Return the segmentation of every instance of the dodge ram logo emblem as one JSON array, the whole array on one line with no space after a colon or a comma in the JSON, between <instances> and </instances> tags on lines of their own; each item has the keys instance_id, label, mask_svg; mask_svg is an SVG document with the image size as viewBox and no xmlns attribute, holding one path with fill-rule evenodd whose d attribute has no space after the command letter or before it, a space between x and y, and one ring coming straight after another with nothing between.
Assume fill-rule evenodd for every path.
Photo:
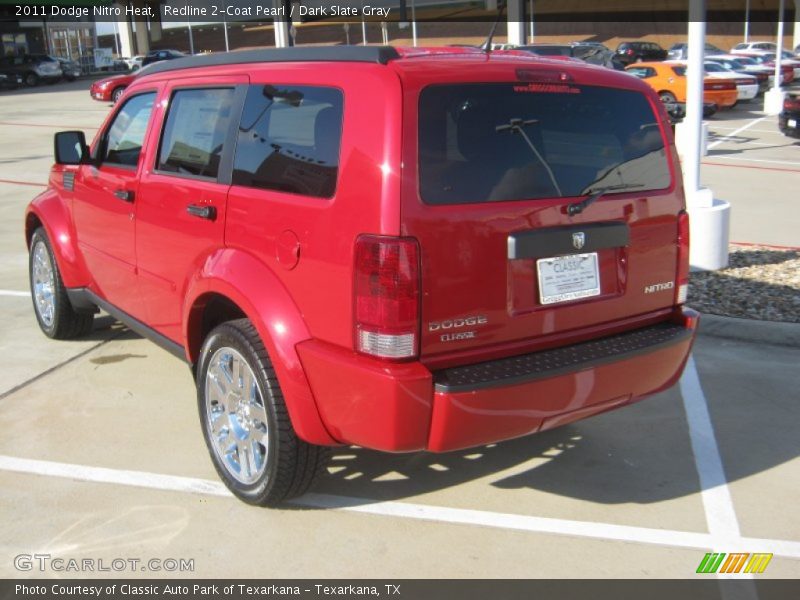
<instances>
[{"instance_id":1,"label":"dodge ram logo emblem","mask_svg":"<svg viewBox=\"0 0 800 600\"><path fill-rule=\"evenodd\" d=\"M576 232L572 234L572 242L575 249L579 250L583 248L585 244L585 232Z\"/></svg>"}]
</instances>

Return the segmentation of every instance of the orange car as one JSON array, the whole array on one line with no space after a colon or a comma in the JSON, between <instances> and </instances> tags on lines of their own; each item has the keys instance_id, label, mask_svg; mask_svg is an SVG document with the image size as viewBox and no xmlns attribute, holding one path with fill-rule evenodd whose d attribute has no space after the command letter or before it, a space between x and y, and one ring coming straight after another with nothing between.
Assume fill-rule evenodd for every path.
<instances>
[{"instance_id":1,"label":"orange car","mask_svg":"<svg viewBox=\"0 0 800 600\"><path fill-rule=\"evenodd\" d=\"M659 95L663 102L674 102L685 103L687 91L686 65L667 62L641 62L626 67L626 71L638 77L649 84ZM716 103L719 108L730 108L736 103L738 95L735 80L724 80L706 76L704 80L704 103Z\"/></svg>"}]
</instances>

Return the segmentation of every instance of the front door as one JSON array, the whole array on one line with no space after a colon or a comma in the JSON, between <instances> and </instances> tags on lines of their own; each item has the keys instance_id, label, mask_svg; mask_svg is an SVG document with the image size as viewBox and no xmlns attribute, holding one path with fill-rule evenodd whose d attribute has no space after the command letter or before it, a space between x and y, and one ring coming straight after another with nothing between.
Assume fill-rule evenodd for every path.
<instances>
[{"instance_id":1,"label":"front door","mask_svg":"<svg viewBox=\"0 0 800 600\"><path fill-rule=\"evenodd\" d=\"M73 211L77 234L77 241L93 279L93 291L122 310L139 318L143 316L138 309L135 245L135 234L138 184L140 173L140 157L147 138L148 126L157 94L156 91L145 91L128 99L109 123L94 150L94 163L81 166L75 175Z\"/></svg>"}]
</instances>

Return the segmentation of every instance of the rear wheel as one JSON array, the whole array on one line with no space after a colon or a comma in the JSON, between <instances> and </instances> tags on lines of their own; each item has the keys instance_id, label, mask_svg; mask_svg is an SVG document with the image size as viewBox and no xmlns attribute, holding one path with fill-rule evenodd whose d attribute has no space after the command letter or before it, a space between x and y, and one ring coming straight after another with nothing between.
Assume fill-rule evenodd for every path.
<instances>
[{"instance_id":1,"label":"rear wheel","mask_svg":"<svg viewBox=\"0 0 800 600\"><path fill-rule=\"evenodd\" d=\"M47 336L54 339L69 339L79 337L91 331L94 313L76 312L69 301L50 243L43 228L38 228L33 234L30 247L29 264L30 285L36 317L40 327Z\"/></svg>"},{"instance_id":2,"label":"rear wheel","mask_svg":"<svg viewBox=\"0 0 800 600\"><path fill-rule=\"evenodd\" d=\"M219 325L207 336L201 351L197 372L198 407L205 440L216 469L226 485L236 496L247 503L265 506L275 505L306 492L325 466L329 449L309 444L298 438L292 426L277 378L260 337L249 319L240 319Z\"/></svg>"},{"instance_id":3,"label":"rear wheel","mask_svg":"<svg viewBox=\"0 0 800 600\"><path fill-rule=\"evenodd\" d=\"M660 98L663 103L676 103L677 101L675 95L670 92L666 91L662 91L658 93Z\"/></svg>"},{"instance_id":4,"label":"rear wheel","mask_svg":"<svg viewBox=\"0 0 800 600\"><path fill-rule=\"evenodd\" d=\"M39 76L35 73L31 72L25 75L25 81L26 85L30 87L34 87L38 85L39 81Z\"/></svg>"}]
</instances>

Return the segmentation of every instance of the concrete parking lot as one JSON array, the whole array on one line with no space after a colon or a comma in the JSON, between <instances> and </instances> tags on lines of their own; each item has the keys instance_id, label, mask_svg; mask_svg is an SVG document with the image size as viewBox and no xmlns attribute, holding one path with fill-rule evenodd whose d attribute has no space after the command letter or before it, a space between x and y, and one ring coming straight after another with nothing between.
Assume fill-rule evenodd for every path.
<instances>
[{"instance_id":1,"label":"concrete parking lot","mask_svg":"<svg viewBox=\"0 0 800 600\"><path fill-rule=\"evenodd\" d=\"M391 456L349 447L335 451L329 472L315 491L283 510L254 509L233 499L218 480L201 437L191 376L185 364L107 318L97 319L93 334L77 342L51 342L38 331L27 289L27 255L22 233L24 206L44 188L52 158L52 134L62 129L84 129L91 138L110 107L90 100L86 80L55 87L0 93L0 311L4 322L0 335L0 576L70 577L86 573L17 570L13 557L35 553L75 559L193 559L194 572L168 572L174 576L279 578L286 577L548 577L690 578L706 552L773 553L774 557L760 578L800 577L800 455L798 378L800 347L700 336L681 384L645 402L540 435L463 452ZM732 241L800 246L796 225L799 221L800 144L777 133L775 117L765 117L754 103L713 118L711 148L702 170L703 182L732 204ZM94 575L164 576L139 568Z\"/></svg>"}]
</instances>

